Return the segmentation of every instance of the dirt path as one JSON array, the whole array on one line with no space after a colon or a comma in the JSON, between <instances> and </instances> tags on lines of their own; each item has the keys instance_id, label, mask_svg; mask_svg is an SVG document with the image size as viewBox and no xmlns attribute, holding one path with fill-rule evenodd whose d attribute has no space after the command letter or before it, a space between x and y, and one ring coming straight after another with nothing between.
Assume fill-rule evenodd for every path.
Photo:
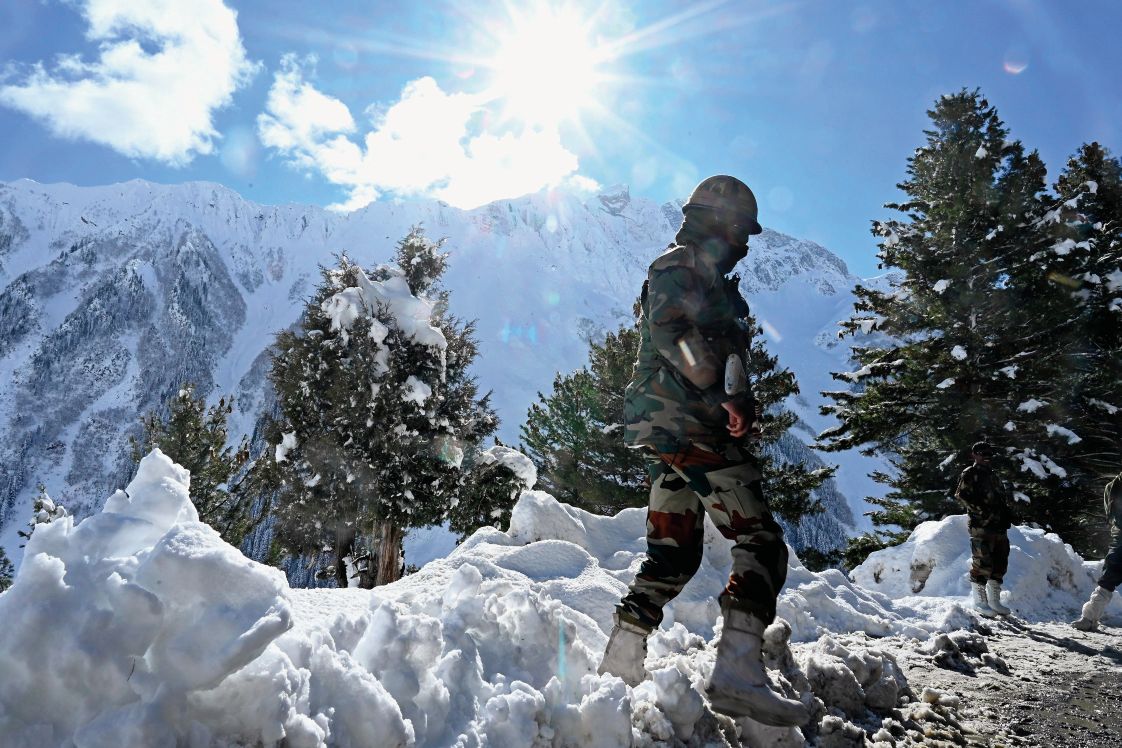
<instances>
[{"instance_id":1,"label":"dirt path","mask_svg":"<svg viewBox=\"0 0 1122 748\"><path fill-rule=\"evenodd\" d=\"M940 650L914 642L898 651L898 660L917 695L926 686L960 698L959 712L968 746L1040 746L1044 748L1119 748L1122 744L1122 628L1105 628L1096 633L1083 633L1059 623L1033 624L1011 620L993 622L973 637L959 637L960 641Z\"/></svg>"}]
</instances>

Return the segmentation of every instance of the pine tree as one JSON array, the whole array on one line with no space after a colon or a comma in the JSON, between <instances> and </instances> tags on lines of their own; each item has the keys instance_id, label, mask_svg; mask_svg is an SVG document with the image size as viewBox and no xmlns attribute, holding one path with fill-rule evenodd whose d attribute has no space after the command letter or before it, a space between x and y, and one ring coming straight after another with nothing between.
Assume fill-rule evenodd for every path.
<instances>
[{"instance_id":1,"label":"pine tree","mask_svg":"<svg viewBox=\"0 0 1122 748\"><path fill-rule=\"evenodd\" d=\"M603 344L590 343L590 366L570 374L556 377L551 396L539 395L539 402L531 406L521 434L527 453L539 469L539 485L562 500L598 513L614 513L627 506L645 506L649 489L645 452L627 448L622 439L623 393L632 375L639 338L637 330L629 326L607 335ZM802 516L822 511L822 507L812 496L814 490L834 474L835 468L809 470L801 464L781 461L777 447L780 438L795 424L797 417L781 405L786 398L800 392L791 370L778 368L778 359L767 353L761 328L750 319L754 334L748 367L754 393L762 409L763 435L758 448L770 509L788 522L797 522Z\"/></svg>"},{"instance_id":2,"label":"pine tree","mask_svg":"<svg viewBox=\"0 0 1122 748\"><path fill-rule=\"evenodd\" d=\"M885 290L858 286L854 315L842 325L841 335L862 336L852 349L858 370L832 375L854 387L825 394L835 402L822 410L837 417L840 424L819 436L820 447L829 450L861 449L865 454L886 454L894 470L872 476L891 488L872 515L881 542L898 542L921 521L961 512L952 496L957 474L967 463L971 443L987 438L1007 459L994 465L1011 482L1019 511L1028 519L1042 519L1047 504L1042 498L1057 491L1063 467L1051 460L1053 430L1025 428L1037 402L1053 401L1066 367L1065 354L1055 340L1064 316L1047 267L1036 261L1047 248L1048 236L1040 227L1046 212L1044 166L1035 152L1027 153L1019 141L1011 141L995 109L976 91L965 91L942 97L929 113L934 128L926 131L927 142L908 159L907 178L899 187L909 200L886 206L904 214L907 219L874 222L873 233L880 237L880 267L904 270ZM1068 423L1057 414L1056 427Z\"/></svg>"},{"instance_id":3,"label":"pine tree","mask_svg":"<svg viewBox=\"0 0 1122 748\"><path fill-rule=\"evenodd\" d=\"M9 560L3 547L0 545L0 593L11 587L14 579L15 572L13 564Z\"/></svg>"},{"instance_id":4,"label":"pine tree","mask_svg":"<svg viewBox=\"0 0 1122 748\"><path fill-rule=\"evenodd\" d=\"M346 559L360 552L376 570L366 582L383 584L396 580L401 573L401 544L406 529L443 523L471 475L463 467L499 423L487 396L479 397L476 382L467 369L478 353L473 323L464 323L447 313L447 293L437 285L448 259L439 242L430 242L418 227L398 244L395 263L366 272L343 255L335 268L321 268L322 280L305 309L299 328L278 334L270 370L280 413L265 432L274 452L260 460L259 474L274 474L263 483L282 487L275 503L275 538L288 552L309 557L314 564L330 556L337 586L348 586ZM485 511L502 510L511 497L488 495L499 504Z\"/></svg>"},{"instance_id":5,"label":"pine tree","mask_svg":"<svg viewBox=\"0 0 1122 748\"><path fill-rule=\"evenodd\" d=\"M1047 451L1041 450L1056 467L1032 454L1030 468L1048 473L1049 490L1038 497L1046 511L1042 524L1056 531L1085 555L1103 550L1106 538L1100 501L1103 484L1117 473L1122 463L1122 272L1122 165L1097 143L1084 144L1069 161L1054 186L1054 196L1041 224L1048 232L1050 247L1031 258L1048 280L1037 295L1048 303L1056 332L1051 337L1053 345L1063 350L1066 368L1057 379L1057 386L1043 398L1023 425L1037 433L1048 432L1052 442Z\"/></svg>"},{"instance_id":6,"label":"pine tree","mask_svg":"<svg viewBox=\"0 0 1122 748\"><path fill-rule=\"evenodd\" d=\"M228 431L227 420L233 409L233 398L221 397L215 405L207 407L205 398L196 395L194 384L184 383L166 405L167 417L153 410L141 419L143 433L140 440L131 438L133 460L137 463L153 448L158 448L175 462L190 471L190 494L201 520L213 526L227 542L238 547L257 521L251 499L229 483L241 472L249 457L248 439L244 438L235 446L227 446Z\"/></svg>"},{"instance_id":7,"label":"pine tree","mask_svg":"<svg viewBox=\"0 0 1122 748\"><path fill-rule=\"evenodd\" d=\"M1052 255L1066 261L1065 266L1055 269L1056 283L1069 290L1074 309L1069 339L1075 378L1071 407L1076 410L1083 447L1080 455L1086 467L1104 478L1115 475L1122 464L1122 267L1122 163L1098 143L1084 144L1070 160L1054 186L1054 207L1045 220L1056 225L1057 242L1051 247Z\"/></svg>"},{"instance_id":8,"label":"pine tree","mask_svg":"<svg viewBox=\"0 0 1122 748\"><path fill-rule=\"evenodd\" d=\"M622 438L623 422L623 395L633 370L639 342L638 331L632 326L625 326L614 333L609 332L602 343L590 342L588 366L570 374L558 374L554 380L552 393L548 396L538 393L539 402L532 404L521 430L523 446L538 470L538 485L562 501L599 514L615 514L623 508L646 505L648 491L644 458L641 452L627 448Z\"/></svg>"}]
</instances>

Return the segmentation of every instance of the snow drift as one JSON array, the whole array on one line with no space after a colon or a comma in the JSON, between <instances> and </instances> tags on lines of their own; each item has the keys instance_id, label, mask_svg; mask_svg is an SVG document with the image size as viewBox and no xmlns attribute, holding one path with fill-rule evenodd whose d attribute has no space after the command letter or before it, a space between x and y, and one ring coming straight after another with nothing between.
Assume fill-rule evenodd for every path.
<instances>
[{"instance_id":1,"label":"snow drift","mask_svg":"<svg viewBox=\"0 0 1122 748\"><path fill-rule=\"evenodd\" d=\"M766 633L765 657L778 688L810 705L816 720L801 733L719 718L709 711L699 689L713 665L716 597L728 575L727 541L707 525L704 562L651 641L646 666L652 677L635 689L594 671L606 641L612 608L633 576L644 551L645 512L634 508L609 519L569 507L540 492L524 492L506 532L484 527L449 554L395 584L375 590L289 590L280 572L248 560L199 520L188 496L189 474L156 450L143 460L133 483L107 500L104 511L77 524L69 516L36 529L14 586L0 596L0 626L6 641L0 656L0 729L5 746L284 745L289 747L725 745L737 733L760 744L797 746L810 737L825 745L860 745L867 730L889 745L906 730L898 721L932 709L913 699L892 655L865 642L844 642L830 632L897 633L920 637L970 623L963 600L941 599L940 616L862 588L835 571L816 575L792 559L777 622Z\"/></svg>"}]
</instances>

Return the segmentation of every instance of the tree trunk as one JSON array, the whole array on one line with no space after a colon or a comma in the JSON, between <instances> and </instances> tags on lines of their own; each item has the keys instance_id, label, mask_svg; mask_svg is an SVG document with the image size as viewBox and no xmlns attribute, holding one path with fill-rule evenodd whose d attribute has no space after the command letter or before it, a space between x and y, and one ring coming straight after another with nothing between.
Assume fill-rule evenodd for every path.
<instances>
[{"instance_id":1,"label":"tree trunk","mask_svg":"<svg viewBox=\"0 0 1122 748\"><path fill-rule=\"evenodd\" d=\"M335 536L335 578L338 588L347 588L349 583L345 559L353 550L356 531L353 527L341 527L336 529Z\"/></svg>"},{"instance_id":2,"label":"tree trunk","mask_svg":"<svg viewBox=\"0 0 1122 748\"><path fill-rule=\"evenodd\" d=\"M377 578L375 584L379 586L396 581L400 578L401 572L400 558L403 533L402 529L391 521L375 520L373 529L374 536L377 540Z\"/></svg>"}]
</instances>

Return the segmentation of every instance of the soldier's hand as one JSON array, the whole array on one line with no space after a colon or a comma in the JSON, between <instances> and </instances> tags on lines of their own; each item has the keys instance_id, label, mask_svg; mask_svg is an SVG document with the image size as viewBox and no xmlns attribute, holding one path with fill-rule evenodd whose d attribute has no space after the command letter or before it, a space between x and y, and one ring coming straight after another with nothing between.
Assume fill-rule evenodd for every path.
<instances>
[{"instance_id":1,"label":"soldier's hand","mask_svg":"<svg viewBox=\"0 0 1122 748\"><path fill-rule=\"evenodd\" d=\"M722 404L722 407L729 413L729 421L727 428L730 433L733 437L741 437L745 435L749 432L750 428L755 422L752 417L755 413L750 413L743 403L736 401L729 401Z\"/></svg>"}]
</instances>

